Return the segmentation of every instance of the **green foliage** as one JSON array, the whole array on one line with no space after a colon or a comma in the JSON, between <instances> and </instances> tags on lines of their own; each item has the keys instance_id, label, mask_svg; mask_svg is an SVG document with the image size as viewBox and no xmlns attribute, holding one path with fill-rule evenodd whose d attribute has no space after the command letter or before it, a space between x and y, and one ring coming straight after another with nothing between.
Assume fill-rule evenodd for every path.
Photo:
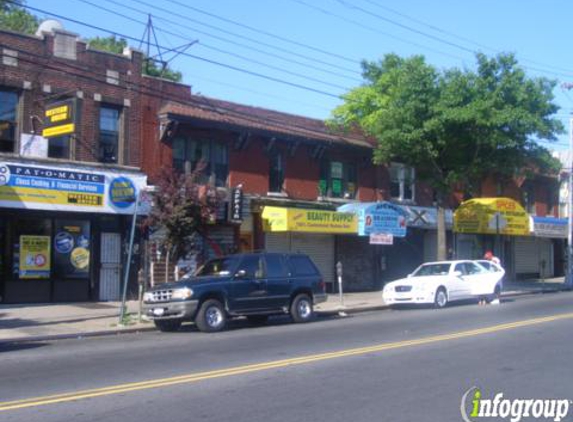
<instances>
[{"instance_id":1,"label":"green foliage","mask_svg":"<svg viewBox=\"0 0 573 422\"><path fill-rule=\"evenodd\" d=\"M128 46L127 41L123 38L116 38L114 34L113 36L103 37L97 37L93 38L88 41L91 48L103 51L106 51L118 54L122 54L124 48ZM143 65L142 73L145 74L156 77L161 77L172 81L179 82L182 80L182 76L181 72L175 71L167 67L163 69L154 61L150 59L146 59Z\"/></svg>"},{"instance_id":2,"label":"green foliage","mask_svg":"<svg viewBox=\"0 0 573 422\"><path fill-rule=\"evenodd\" d=\"M122 54L124 50L128 45L127 41L123 38L118 38L114 35L106 37L97 37L89 39L88 42L90 47L97 50L109 52L117 54Z\"/></svg>"},{"instance_id":3,"label":"green foliage","mask_svg":"<svg viewBox=\"0 0 573 422\"><path fill-rule=\"evenodd\" d=\"M429 64L420 56L402 58L394 54L388 54L379 62L363 62L364 84L345 95L344 104L335 109L331 123L348 127L359 127L378 141L373 160L378 163L397 161L415 167L419 176L431 184L438 192L438 199L444 199L459 182L469 191L476 191L484 177L492 173L504 177L511 177L526 167L552 172L558 165L546 149L536 144L535 139L556 140L556 134L563 132L563 125L553 117L558 108L553 102L553 89L556 83L543 78L528 78L510 53L491 58L478 53L476 71L454 69L439 71Z\"/></svg>"},{"instance_id":4,"label":"green foliage","mask_svg":"<svg viewBox=\"0 0 573 422\"><path fill-rule=\"evenodd\" d=\"M21 5L25 2L21 0L15 4L0 0L0 29L2 29L29 34L34 34L38 27L39 23L38 18L24 9Z\"/></svg>"},{"instance_id":5,"label":"green foliage","mask_svg":"<svg viewBox=\"0 0 573 422\"><path fill-rule=\"evenodd\" d=\"M169 169L163 169L157 181L158 192L154 196L154 204L152 212L147 221L147 225L165 232L163 246L170 252L172 257L176 260L191 252L192 244L192 237L202 225L211 222L214 217L218 201L215 189L210 187L198 184L197 180L201 174L202 168L191 174L181 174Z\"/></svg>"}]
</instances>

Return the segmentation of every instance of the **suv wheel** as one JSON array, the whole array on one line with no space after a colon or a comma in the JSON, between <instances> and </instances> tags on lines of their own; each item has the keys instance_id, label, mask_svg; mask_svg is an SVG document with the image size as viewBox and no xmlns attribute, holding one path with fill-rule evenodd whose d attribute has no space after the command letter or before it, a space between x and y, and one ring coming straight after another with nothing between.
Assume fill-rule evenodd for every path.
<instances>
[{"instance_id":1,"label":"suv wheel","mask_svg":"<svg viewBox=\"0 0 573 422\"><path fill-rule=\"evenodd\" d=\"M220 301L214 299L210 299L203 302L196 317L195 322L199 330L205 332L215 332L220 331L225 327L227 318L225 310Z\"/></svg>"},{"instance_id":2,"label":"suv wheel","mask_svg":"<svg viewBox=\"0 0 573 422\"><path fill-rule=\"evenodd\" d=\"M311 298L306 294L298 294L294 299L291 304L290 313L294 321L298 323L307 322L312 319L314 313L313 308L313 304Z\"/></svg>"},{"instance_id":3,"label":"suv wheel","mask_svg":"<svg viewBox=\"0 0 573 422\"><path fill-rule=\"evenodd\" d=\"M180 327L183 321L174 319L175 320L155 320L154 323L157 329L163 332L172 332L177 331Z\"/></svg>"}]
</instances>

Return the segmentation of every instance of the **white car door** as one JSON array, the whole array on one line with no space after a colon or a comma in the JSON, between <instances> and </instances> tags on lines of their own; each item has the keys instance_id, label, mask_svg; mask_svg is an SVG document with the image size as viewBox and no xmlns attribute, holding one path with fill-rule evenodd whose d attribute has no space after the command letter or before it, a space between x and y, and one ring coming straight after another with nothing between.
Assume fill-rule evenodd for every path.
<instances>
[{"instance_id":1,"label":"white car door","mask_svg":"<svg viewBox=\"0 0 573 422\"><path fill-rule=\"evenodd\" d=\"M477 265L469 261L465 261L456 264L455 271L461 272L461 276L457 277L456 290L456 299L460 300L465 299L472 297L472 286L478 282L479 275L483 273L483 269Z\"/></svg>"},{"instance_id":2,"label":"white car door","mask_svg":"<svg viewBox=\"0 0 573 422\"><path fill-rule=\"evenodd\" d=\"M460 262L455 264L450 275L448 284L449 298L450 301L463 299L466 294L467 286L467 282L465 278L467 274L467 270L464 262Z\"/></svg>"}]
</instances>

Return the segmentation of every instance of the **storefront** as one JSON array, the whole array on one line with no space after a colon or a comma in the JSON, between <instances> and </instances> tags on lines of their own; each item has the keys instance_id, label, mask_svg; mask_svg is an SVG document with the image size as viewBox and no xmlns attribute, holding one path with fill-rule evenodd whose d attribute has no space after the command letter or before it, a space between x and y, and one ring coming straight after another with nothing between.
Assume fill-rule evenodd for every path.
<instances>
[{"instance_id":1,"label":"storefront","mask_svg":"<svg viewBox=\"0 0 573 422\"><path fill-rule=\"evenodd\" d=\"M403 260L397 258L401 254L395 253L398 249L402 250L406 244L405 240L407 231L406 226L406 213L398 206L388 202L376 202L372 203L356 203L346 204L338 208L337 211L354 213L358 219L357 235L342 235L336 236L336 261L343 263L345 291L358 291L379 290L385 282L391 281L404 265ZM405 253L402 257L411 257L413 254Z\"/></svg>"},{"instance_id":2,"label":"storefront","mask_svg":"<svg viewBox=\"0 0 573 422\"><path fill-rule=\"evenodd\" d=\"M118 172L90 167L49 165L33 162L6 162L0 163L0 245L2 258L0 262L0 295L4 303L58 302L65 301L116 300L120 299L120 284L129 229L135 208L135 198L145 199L140 193L146 184L146 176L137 172ZM147 207L140 207L139 212L146 212ZM136 244L135 253L136 258L140 249ZM132 274L137 272L137 266L133 266Z\"/></svg>"},{"instance_id":3,"label":"storefront","mask_svg":"<svg viewBox=\"0 0 573 422\"><path fill-rule=\"evenodd\" d=\"M347 234L356 236L357 230L357 218L355 214L321 210L265 206L261 215L265 237L265 249L269 252L298 252L308 254L315 263L322 274L328 290L333 291L335 280L335 235Z\"/></svg>"},{"instance_id":4,"label":"storefront","mask_svg":"<svg viewBox=\"0 0 573 422\"><path fill-rule=\"evenodd\" d=\"M456 235L456 253L458 257L474 259L481 258L486 250L492 250L494 254L500 258L506 272L511 278L515 278L518 268L524 256L524 250L519 249L521 245L527 248L533 243L527 238L531 235L529 216L519 203L509 198L477 198L463 202L454 213L454 231Z\"/></svg>"},{"instance_id":5,"label":"storefront","mask_svg":"<svg viewBox=\"0 0 573 422\"><path fill-rule=\"evenodd\" d=\"M565 244L567 237L567 230L568 224L567 219L563 219L552 217L543 217L531 216L532 237L522 238L516 238L515 250L516 264L516 274L518 278L539 277L546 278L560 276L564 275L565 253L566 249Z\"/></svg>"}]
</instances>

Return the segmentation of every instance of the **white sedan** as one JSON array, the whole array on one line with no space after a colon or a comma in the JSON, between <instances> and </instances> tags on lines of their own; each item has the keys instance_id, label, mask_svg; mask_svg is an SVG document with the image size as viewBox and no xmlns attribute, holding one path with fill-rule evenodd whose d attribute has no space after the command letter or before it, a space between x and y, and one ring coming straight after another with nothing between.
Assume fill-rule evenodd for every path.
<instances>
[{"instance_id":1,"label":"white sedan","mask_svg":"<svg viewBox=\"0 0 573 422\"><path fill-rule=\"evenodd\" d=\"M443 308L451 301L482 298L490 301L496 299L501 292L501 280L506 272L500 266L489 262L487 264L469 260L456 260L425 263L420 266L406 278L388 283L383 288L383 300L388 305L411 304L433 304L438 308Z\"/></svg>"}]
</instances>

